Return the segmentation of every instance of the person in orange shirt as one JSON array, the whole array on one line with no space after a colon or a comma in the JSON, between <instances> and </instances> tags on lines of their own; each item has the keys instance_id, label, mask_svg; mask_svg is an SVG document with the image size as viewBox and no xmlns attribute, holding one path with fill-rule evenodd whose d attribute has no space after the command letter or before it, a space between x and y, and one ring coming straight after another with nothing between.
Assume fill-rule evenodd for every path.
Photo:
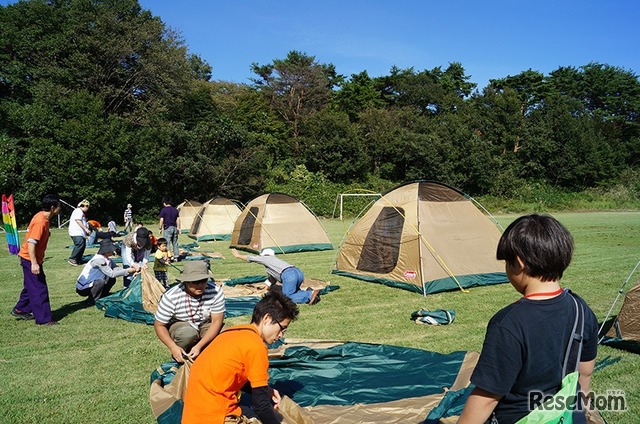
<instances>
[{"instance_id":1,"label":"person in orange shirt","mask_svg":"<svg viewBox=\"0 0 640 424\"><path fill-rule=\"evenodd\" d=\"M54 325L59 323L53 320L49 299L49 293L44 270L42 266L50 233L50 219L58 215L61 208L61 203L59 197L53 194L49 194L43 197L42 210L35 215L30 222L25 239L18 254L24 274L23 287L18 301L11 313L15 318L27 320L35 319L35 323L39 325Z\"/></svg>"},{"instance_id":2,"label":"person in orange shirt","mask_svg":"<svg viewBox=\"0 0 640 424\"><path fill-rule=\"evenodd\" d=\"M281 422L276 410L281 398L278 391L268 386L268 350L265 344L271 344L283 336L290 323L295 320L299 312L296 304L277 290L266 294L255 307L250 325L236 325L219 334L199 356L191 366L189 380L184 398L182 424L211 423L246 423L248 419L239 404L239 392L247 382L251 384L252 414L258 417L263 424L273 424Z\"/></svg>"}]
</instances>

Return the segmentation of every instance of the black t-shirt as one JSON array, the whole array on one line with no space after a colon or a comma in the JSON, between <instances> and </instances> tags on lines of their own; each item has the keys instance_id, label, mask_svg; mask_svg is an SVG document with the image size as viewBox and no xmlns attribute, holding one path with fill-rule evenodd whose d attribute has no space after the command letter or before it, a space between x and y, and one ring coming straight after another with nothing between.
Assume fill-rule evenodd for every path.
<instances>
[{"instance_id":1,"label":"black t-shirt","mask_svg":"<svg viewBox=\"0 0 640 424\"><path fill-rule=\"evenodd\" d=\"M544 300L521 299L499 311L489 322L480 358L471 378L471 382L481 389L497 395L503 396L494 410L498 422L507 424L515 422L529 413L528 394L532 391L541 391L551 396L559 390L562 378L562 366L565 352L575 319L576 310L570 294L565 291L555 298ZM576 296L577 301L584 306L584 329L581 362L595 359L597 352L597 338L598 324L595 315L582 299Z\"/></svg>"}]
</instances>

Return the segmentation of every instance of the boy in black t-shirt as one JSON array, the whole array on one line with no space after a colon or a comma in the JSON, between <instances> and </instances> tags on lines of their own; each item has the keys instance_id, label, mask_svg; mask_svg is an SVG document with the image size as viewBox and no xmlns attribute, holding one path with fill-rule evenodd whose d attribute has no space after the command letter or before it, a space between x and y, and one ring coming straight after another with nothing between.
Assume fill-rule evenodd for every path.
<instances>
[{"instance_id":1,"label":"boy in black t-shirt","mask_svg":"<svg viewBox=\"0 0 640 424\"><path fill-rule=\"evenodd\" d=\"M458 424L493 422L501 424L514 423L531 412L530 394L536 392L551 396L560 389L564 356L576 316L576 309L570 293L560 288L559 281L571 260L573 249L573 240L568 230L552 217L534 214L518 218L503 233L497 248L497 260L504 260L507 275L512 285L524 297L500 310L489 322L480 358L470 380L476 386L466 403ZM583 300L575 296L584 311L583 343L579 366L579 382L581 391L586 394L589 388L597 351L597 320L594 314ZM584 414L574 413L574 424L576 418L585 423Z\"/></svg>"}]
</instances>

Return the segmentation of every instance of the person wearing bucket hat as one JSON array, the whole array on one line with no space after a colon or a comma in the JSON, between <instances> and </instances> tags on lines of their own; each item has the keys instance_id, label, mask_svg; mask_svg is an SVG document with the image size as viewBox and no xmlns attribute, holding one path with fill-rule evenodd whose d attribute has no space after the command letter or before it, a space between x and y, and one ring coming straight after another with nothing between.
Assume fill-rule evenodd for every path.
<instances>
[{"instance_id":1,"label":"person wearing bucket hat","mask_svg":"<svg viewBox=\"0 0 640 424\"><path fill-rule=\"evenodd\" d=\"M91 233L91 231L86 217L86 213L89 209L91 203L85 199L78 203L77 207L72 213L69 222L68 233L72 240L73 244L73 249L68 261L69 265L77 266L83 263L82 259L86 246L86 239Z\"/></svg>"},{"instance_id":2,"label":"person wearing bucket hat","mask_svg":"<svg viewBox=\"0 0 640 424\"><path fill-rule=\"evenodd\" d=\"M237 258L249 262L259 263L263 265L268 275L269 284L273 285L279 282L282 284L282 293L298 304L306 303L313 305L320 301L319 290L301 290L300 287L304 280L304 274L300 269L276 257L273 249L267 248L262 250L259 256L244 255L239 253L236 249L232 249L232 254Z\"/></svg>"},{"instance_id":3,"label":"person wearing bucket hat","mask_svg":"<svg viewBox=\"0 0 640 424\"><path fill-rule=\"evenodd\" d=\"M140 268L146 268L149 256L151 255L151 243L149 231L146 227L141 226L134 231L126 235L122 240L122 251L121 253L123 266L131 266L136 262ZM123 283L124 287L128 287L132 281L132 277L129 275L124 277Z\"/></svg>"},{"instance_id":4,"label":"person wearing bucket hat","mask_svg":"<svg viewBox=\"0 0 640 424\"><path fill-rule=\"evenodd\" d=\"M160 299L155 317L154 328L158 337L169 349L173 358L181 364L186 359L195 360L210 342L218 336L224 324L225 301L223 292L212 279L207 261L190 261L185 263L183 270L178 279L180 283L167 290Z\"/></svg>"},{"instance_id":5,"label":"person wearing bucket hat","mask_svg":"<svg viewBox=\"0 0 640 424\"><path fill-rule=\"evenodd\" d=\"M98 252L84 265L83 269L76 282L76 291L78 295L87 297L87 304L94 305L96 301L108 295L110 290L114 286L117 277L129 275L139 271L140 267L135 262L130 268L121 268L117 266L111 258L118 249L111 239L105 239L101 241Z\"/></svg>"}]
</instances>

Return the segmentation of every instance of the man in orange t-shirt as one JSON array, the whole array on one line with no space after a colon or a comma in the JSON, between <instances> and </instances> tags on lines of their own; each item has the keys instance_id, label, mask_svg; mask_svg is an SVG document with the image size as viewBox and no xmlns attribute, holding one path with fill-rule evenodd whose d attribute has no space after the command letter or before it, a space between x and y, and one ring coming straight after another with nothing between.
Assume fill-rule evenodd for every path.
<instances>
[{"instance_id":1,"label":"man in orange t-shirt","mask_svg":"<svg viewBox=\"0 0 640 424\"><path fill-rule=\"evenodd\" d=\"M41 211L34 215L29 225L24 242L19 253L20 260L24 275L23 288L18 301L11 313L15 318L29 320L34 318L37 325L54 325L58 323L53 320L49 299L48 288L44 271L42 266L50 233L50 219L60 213L61 204L58 195L48 194L43 198Z\"/></svg>"},{"instance_id":2,"label":"man in orange t-shirt","mask_svg":"<svg viewBox=\"0 0 640 424\"><path fill-rule=\"evenodd\" d=\"M268 387L268 350L265 343L271 344L282 336L290 323L297 317L299 311L295 303L279 292L273 291L265 295L254 308L252 319L250 325L238 325L220 333L198 357L192 366L184 399L182 424L211 423L246 423L246 416L239 405L239 392L247 382L250 383L252 400L253 415L257 416L263 424L281 423L275 411L280 400L279 392Z\"/></svg>"}]
</instances>

